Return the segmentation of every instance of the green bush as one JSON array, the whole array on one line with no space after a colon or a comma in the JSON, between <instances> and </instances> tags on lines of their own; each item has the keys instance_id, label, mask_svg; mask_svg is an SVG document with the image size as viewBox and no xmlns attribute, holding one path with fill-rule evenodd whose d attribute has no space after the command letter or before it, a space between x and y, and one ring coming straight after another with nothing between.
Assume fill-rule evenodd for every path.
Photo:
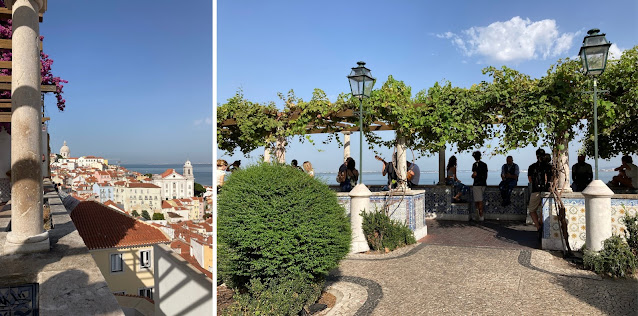
<instances>
[{"instance_id":1,"label":"green bush","mask_svg":"<svg viewBox=\"0 0 638 316\"><path fill-rule=\"evenodd\" d=\"M623 219L626 229L624 232L627 243L633 252L634 256L638 258L638 214L633 216L626 214Z\"/></svg>"},{"instance_id":2,"label":"green bush","mask_svg":"<svg viewBox=\"0 0 638 316\"><path fill-rule=\"evenodd\" d=\"M143 210L141 214L142 217L147 220L151 220L151 218L147 210Z\"/></svg>"},{"instance_id":3,"label":"green bush","mask_svg":"<svg viewBox=\"0 0 638 316\"><path fill-rule=\"evenodd\" d=\"M382 212L376 211L371 213L364 212L362 213L363 219L362 227L370 248L374 250L383 250L386 248L393 250L399 247L416 243L416 240L412 231L404 224L395 220L392 220Z\"/></svg>"},{"instance_id":4,"label":"green bush","mask_svg":"<svg viewBox=\"0 0 638 316\"><path fill-rule=\"evenodd\" d=\"M616 277L624 277L634 272L636 268L636 259L632 253L630 248L626 242L618 235L614 235L604 241L602 250L597 253L596 252L585 249L583 259L585 268L595 271L597 274L606 275L610 275Z\"/></svg>"},{"instance_id":5,"label":"green bush","mask_svg":"<svg viewBox=\"0 0 638 316\"><path fill-rule=\"evenodd\" d=\"M153 213L152 218L154 220L164 220L165 218L163 214L161 213Z\"/></svg>"},{"instance_id":6,"label":"green bush","mask_svg":"<svg viewBox=\"0 0 638 316\"><path fill-rule=\"evenodd\" d=\"M224 185L222 192L218 197L218 241L225 246L218 249L224 259L219 270L228 286L242 290L251 282L291 276L312 281L320 279L338 264L348 253L351 240L350 224L343 208L337 202L336 193L325 184L297 169L277 164L263 163L235 172Z\"/></svg>"},{"instance_id":7,"label":"green bush","mask_svg":"<svg viewBox=\"0 0 638 316\"><path fill-rule=\"evenodd\" d=\"M227 315L296 315L301 311L304 306L314 303L320 295L323 285L323 279L312 281L304 278L284 277L282 278L274 278L267 281L262 281L258 279L252 279L247 288L247 292L242 294L235 294L232 298L236 301L223 313Z\"/></svg>"}]
</instances>

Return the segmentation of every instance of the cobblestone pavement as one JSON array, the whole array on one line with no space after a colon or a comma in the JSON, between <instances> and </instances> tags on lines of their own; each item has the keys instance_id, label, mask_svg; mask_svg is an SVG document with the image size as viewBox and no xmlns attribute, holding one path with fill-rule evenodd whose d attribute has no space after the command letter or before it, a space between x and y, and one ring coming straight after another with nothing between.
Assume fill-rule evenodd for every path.
<instances>
[{"instance_id":1,"label":"cobblestone pavement","mask_svg":"<svg viewBox=\"0 0 638 316\"><path fill-rule=\"evenodd\" d=\"M347 309L332 308L333 315L514 315L638 315L638 279L618 279L602 278L589 271L582 270L566 261L557 253L533 249L525 240L533 245L535 234L532 228L531 235L513 233L507 237L499 233L500 229L492 224L470 223L463 229L474 230L474 234L466 233L461 238L459 233L436 231L444 226L428 222L429 236L416 245L410 246L388 255L368 255L360 254L349 256L332 275L334 287L344 286L337 291L351 293L350 298L356 302L338 302ZM478 245L478 240L491 234L493 240L487 240L488 246ZM451 229L460 228L452 223L445 223ZM367 295L363 294L361 286L367 288ZM375 286L380 287L380 291L374 291ZM440 236L447 233L447 239ZM359 306L363 299L367 302Z\"/></svg>"}]
</instances>

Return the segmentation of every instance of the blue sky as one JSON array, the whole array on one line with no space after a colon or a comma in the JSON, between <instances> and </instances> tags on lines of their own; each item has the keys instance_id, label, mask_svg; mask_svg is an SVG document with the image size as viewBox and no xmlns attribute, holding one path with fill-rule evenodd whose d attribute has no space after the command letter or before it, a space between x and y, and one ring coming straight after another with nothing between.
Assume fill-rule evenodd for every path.
<instances>
[{"instance_id":1,"label":"blue sky","mask_svg":"<svg viewBox=\"0 0 638 316\"><path fill-rule=\"evenodd\" d=\"M224 103L241 87L246 98L256 102L274 101L282 107L276 93L293 89L298 97L309 100L314 88L321 88L333 102L339 93L350 92L346 76L359 59L365 61L376 78L378 88L390 75L412 87L412 93L431 87L436 81L449 80L456 86L468 87L488 78L480 73L483 67L506 65L534 77L540 77L560 58L576 56L587 30L598 27L613 44L612 51L617 53L638 44L638 2L626 0L601 2L593 1L446 1L431 2L419 1L218 1L217 6L217 103ZM286 160L311 161L318 172L336 171L342 160L342 150L336 143L313 146L292 141L287 151ZM524 169L535 160L532 147L510 152L518 164ZM238 151L233 154L219 151L216 156L230 161L241 159L245 162L256 161L263 150L259 149L247 160ZM381 164L373 159L373 153L365 149L364 154L364 171L378 171ZM416 159L422 170L436 170L438 162L436 156ZM499 168L506 160L502 155L485 159L491 169ZM460 169L469 169L472 159L469 153L458 154ZM352 138L352 153L358 161L359 136L356 132ZM620 165L619 158L600 162L601 167ZM576 141L570 147L572 154L571 164L576 163L575 152L581 147ZM393 149L380 149L389 158ZM393 132L383 132L383 137L392 138ZM317 144L325 137L312 136Z\"/></svg>"},{"instance_id":2,"label":"blue sky","mask_svg":"<svg viewBox=\"0 0 638 316\"><path fill-rule=\"evenodd\" d=\"M51 150L57 153L66 139L72 156L97 155L124 163L182 163L188 158L194 163L209 163L212 159L212 6L210 1L194 1L184 5L173 1L120 1L109 2L91 1L50 1L39 32L44 36L44 51L54 60L52 73L70 82L64 86L66 108L62 113L56 108L54 95L46 96L45 114L51 118L49 124Z\"/></svg>"}]
</instances>

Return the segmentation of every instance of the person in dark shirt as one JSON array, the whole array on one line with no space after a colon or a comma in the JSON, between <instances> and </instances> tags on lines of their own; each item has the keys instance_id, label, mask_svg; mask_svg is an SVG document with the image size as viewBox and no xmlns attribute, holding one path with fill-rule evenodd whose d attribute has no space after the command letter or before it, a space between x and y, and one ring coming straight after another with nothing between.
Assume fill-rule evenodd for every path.
<instances>
[{"instance_id":1,"label":"person in dark shirt","mask_svg":"<svg viewBox=\"0 0 638 316\"><path fill-rule=\"evenodd\" d=\"M395 168L397 159L397 154L394 152L392 162L386 162L378 156L374 157L379 160L383 163L382 171L382 175L385 176L387 175L387 189L393 189L397 188L398 184L398 176Z\"/></svg>"},{"instance_id":2,"label":"person in dark shirt","mask_svg":"<svg viewBox=\"0 0 638 316\"><path fill-rule=\"evenodd\" d=\"M516 187L520 171L518 165L513 162L513 156L507 156L506 160L506 164L503 165L501 169L501 176L502 180L499 185L499 189L501 193L502 200L502 206L506 206L511 204L511 195L514 187Z\"/></svg>"},{"instance_id":3,"label":"person in dark shirt","mask_svg":"<svg viewBox=\"0 0 638 316\"><path fill-rule=\"evenodd\" d=\"M544 149L539 148L536 152L537 162L529 166L528 171L528 178L531 188L530 200L528 206L528 210L535 226L539 233L539 239L542 235L542 218L536 213L542 204L541 193L549 191L549 184L552 179L552 166L546 161Z\"/></svg>"},{"instance_id":4,"label":"person in dark shirt","mask_svg":"<svg viewBox=\"0 0 638 316\"><path fill-rule=\"evenodd\" d=\"M480 151L475 151L472 155L476 161L472 167L473 189L473 196L475 203L476 208L478 211L479 221L484 221L484 208L483 197L486 187L486 182L488 174L488 167L484 162L480 161L481 157Z\"/></svg>"},{"instance_id":5,"label":"person in dark shirt","mask_svg":"<svg viewBox=\"0 0 638 316\"><path fill-rule=\"evenodd\" d=\"M574 192L580 192L584 190L589 184L593 178L593 174L591 165L585 162L585 155L578 155L578 162L572 166L572 179L573 181L572 188Z\"/></svg>"}]
</instances>

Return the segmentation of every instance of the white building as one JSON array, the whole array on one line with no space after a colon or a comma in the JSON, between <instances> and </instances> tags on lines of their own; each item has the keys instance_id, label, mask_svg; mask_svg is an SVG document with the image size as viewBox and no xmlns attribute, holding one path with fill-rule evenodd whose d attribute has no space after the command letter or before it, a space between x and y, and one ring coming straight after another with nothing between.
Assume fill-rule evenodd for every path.
<instances>
[{"instance_id":1,"label":"white building","mask_svg":"<svg viewBox=\"0 0 638 316\"><path fill-rule=\"evenodd\" d=\"M152 183L160 187L162 200L175 199L190 198L194 196L194 179L193 170L191 162L187 160L183 167L183 175L179 174L173 169L168 169L163 173L159 175L153 175Z\"/></svg>"}]
</instances>

